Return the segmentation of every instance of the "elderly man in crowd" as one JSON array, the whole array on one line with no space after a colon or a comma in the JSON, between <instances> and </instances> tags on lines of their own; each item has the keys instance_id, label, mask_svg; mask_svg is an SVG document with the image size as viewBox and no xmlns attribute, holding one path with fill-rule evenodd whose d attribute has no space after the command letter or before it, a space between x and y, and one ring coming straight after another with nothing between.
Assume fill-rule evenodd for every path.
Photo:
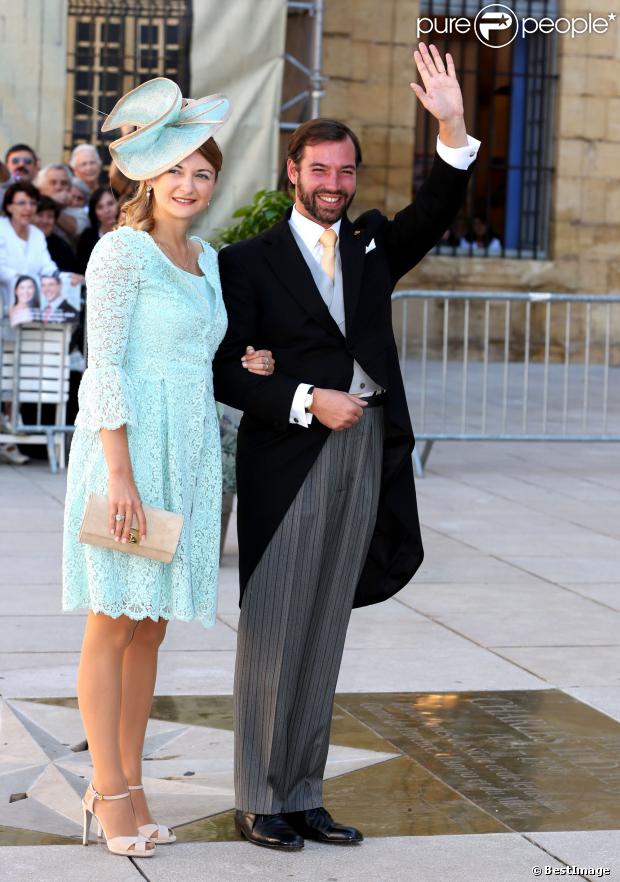
<instances>
[{"instance_id":1,"label":"elderly man in crowd","mask_svg":"<svg viewBox=\"0 0 620 882\"><path fill-rule=\"evenodd\" d=\"M84 143L76 146L72 152L69 163L76 177L85 184L89 191L85 195L87 201L94 190L99 186L102 163L101 159L96 148L92 145Z\"/></svg>"},{"instance_id":2,"label":"elderly man in crowd","mask_svg":"<svg viewBox=\"0 0 620 882\"><path fill-rule=\"evenodd\" d=\"M55 229L56 233L73 247L78 237L89 224L88 216L83 208L71 207L71 176L66 166L58 163L45 166L38 174L35 183L41 194L49 197L60 206L60 210Z\"/></svg>"}]
</instances>

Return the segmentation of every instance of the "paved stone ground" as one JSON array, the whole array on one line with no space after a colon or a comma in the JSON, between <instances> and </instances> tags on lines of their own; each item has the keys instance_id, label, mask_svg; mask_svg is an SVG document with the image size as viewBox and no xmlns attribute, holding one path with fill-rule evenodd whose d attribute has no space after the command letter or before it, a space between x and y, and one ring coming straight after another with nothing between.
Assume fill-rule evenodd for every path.
<instances>
[{"instance_id":1,"label":"paved stone ground","mask_svg":"<svg viewBox=\"0 0 620 882\"><path fill-rule=\"evenodd\" d=\"M534 697L556 689L601 712L601 735L620 718L620 475L617 445L485 444L436 444L418 489L427 558L415 581L390 602L353 613L338 689L339 693L423 693L432 698L469 692L529 692ZM232 841L190 842L160 848L154 859L139 863L107 855L102 846L44 845L27 830L48 829L24 819L18 834L0 836L0 879L58 882L138 879L233 882L255 879L265 882L390 882L439 879L443 882L513 882L535 878L534 866L579 878L598 878L595 868L609 868L609 878L620 879L620 834L614 813L587 824L589 829L509 828L502 832L439 835L371 836L360 849L340 850L309 844L299 856L284 856ZM60 539L64 478L50 475L45 465L32 463L22 469L0 466L0 693L19 710L28 699L73 697L82 623L81 614L63 616L60 610ZM234 524L222 566L219 622L214 630L174 623L162 650L157 692L160 696L226 696L231 694L237 616ZM27 762L14 745L14 719L6 714L1 745L13 744L0 775L0 787ZM360 768L372 761L366 755L334 754L331 761ZM609 788L620 788L616 756L608 756L604 776ZM46 730L29 729L50 756L53 719ZM162 744L171 735L161 722L151 735ZM193 751L208 751L204 741L193 741ZM220 748L230 754L230 741L222 738ZM567 868L576 864L585 870L569 874ZM61 809L69 820L76 806ZM52 780L40 789L53 794Z\"/></svg>"}]
</instances>

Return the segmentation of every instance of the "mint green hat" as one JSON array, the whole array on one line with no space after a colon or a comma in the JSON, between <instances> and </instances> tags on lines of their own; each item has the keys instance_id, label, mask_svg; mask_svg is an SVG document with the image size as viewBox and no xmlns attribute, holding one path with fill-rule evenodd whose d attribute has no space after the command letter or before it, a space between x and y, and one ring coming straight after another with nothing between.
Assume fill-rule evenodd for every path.
<instances>
[{"instance_id":1,"label":"mint green hat","mask_svg":"<svg viewBox=\"0 0 620 882\"><path fill-rule=\"evenodd\" d=\"M184 100L177 84L170 79L158 77L144 83L130 91L119 100L102 125L102 131L110 131L125 125L136 125L136 130L112 142L109 147L112 158L119 169L126 177L138 181L154 177L173 167L192 153L212 135L228 118L231 111L230 102L224 95L215 94L196 100L188 99Z\"/></svg>"}]
</instances>

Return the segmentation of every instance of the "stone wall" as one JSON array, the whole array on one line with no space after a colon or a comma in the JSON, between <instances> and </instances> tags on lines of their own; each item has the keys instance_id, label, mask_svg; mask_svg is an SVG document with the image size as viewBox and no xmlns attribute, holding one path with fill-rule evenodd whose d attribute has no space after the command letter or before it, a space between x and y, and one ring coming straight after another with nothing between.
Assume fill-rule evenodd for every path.
<instances>
[{"instance_id":1,"label":"stone wall","mask_svg":"<svg viewBox=\"0 0 620 882\"><path fill-rule=\"evenodd\" d=\"M416 99L408 85L414 78L415 66L411 55L418 0L326 0L324 34L324 72L330 77L321 109L322 115L335 117L347 122L361 137L364 159L355 206L357 213L374 206L391 214L401 208L411 190L415 104Z\"/></svg>"},{"instance_id":2,"label":"stone wall","mask_svg":"<svg viewBox=\"0 0 620 882\"><path fill-rule=\"evenodd\" d=\"M0 5L0 52L2 79L2 88L0 96L0 152L3 158L7 148L18 141L28 143L37 151L43 164L59 161L63 153L63 136L65 120L65 106L67 10L67 0L8 0Z\"/></svg>"}]
</instances>

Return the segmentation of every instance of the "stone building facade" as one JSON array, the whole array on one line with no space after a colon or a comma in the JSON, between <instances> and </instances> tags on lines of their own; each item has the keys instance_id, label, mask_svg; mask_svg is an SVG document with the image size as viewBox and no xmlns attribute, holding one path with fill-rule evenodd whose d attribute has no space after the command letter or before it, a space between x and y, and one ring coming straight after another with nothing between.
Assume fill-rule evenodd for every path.
<instances>
[{"instance_id":1,"label":"stone building facade","mask_svg":"<svg viewBox=\"0 0 620 882\"><path fill-rule=\"evenodd\" d=\"M553 183L548 254L544 260L431 255L401 283L406 287L620 293L620 17L606 33L559 38L553 146ZM416 76L412 55L420 0L324 0L323 71L328 77L320 113L345 119L361 136L365 155L355 207L359 211L375 206L392 215L411 198L416 137L416 99L407 84ZM5 7L0 15L0 54L3 60L3 92L0 98L0 140L4 146L14 141L16 133L39 150L44 163L62 155L67 51L67 0L21 0ZM585 14L578 0L560 0L560 14L568 16ZM599 16L609 14L608 0L589 0L588 9Z\"/></svg>"}]
</instances>

